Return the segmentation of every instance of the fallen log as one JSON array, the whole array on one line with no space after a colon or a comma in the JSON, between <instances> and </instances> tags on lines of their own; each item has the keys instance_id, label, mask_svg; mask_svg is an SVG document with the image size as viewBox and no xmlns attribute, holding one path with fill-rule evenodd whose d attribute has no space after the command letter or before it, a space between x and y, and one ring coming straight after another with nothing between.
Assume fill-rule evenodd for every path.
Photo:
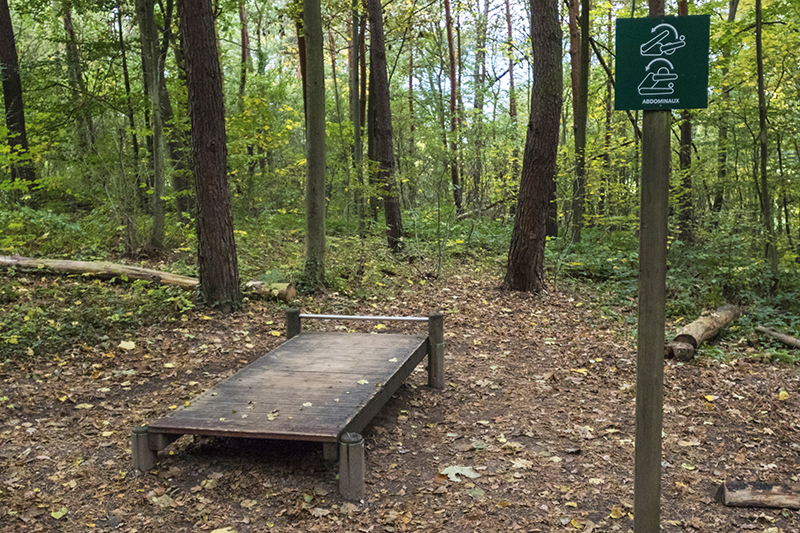
<instances>
[{"instance_id":1,"label":"fallen log","mask_svg":"<svg viewBox=\"0 0 800 533\"><path fill-rule=\"evenodd\" d=\"M289 283L265 283L258 281L250 281L245 284L245 288L252 292L254 295L283 301L289 304L296 297L296 291L293 285Z\"/></svg>"},{"instance_id":2,"label":"fallen log","mask_svg":"<svg viewBox=\"0 0 800 533\"><path fill-rule=\"evenodd\" d=\"M50 259L39 259L15 256L0 256L0 266L34 269L47 269L59 272L78 274L102 279L121 278L131 280L143 280L166 285L176 285L185 289L194 289L200 282L195 278L144 268L107 262L96 262Z\"/></svg>"},{"instance_id":3,"label":"fallen log","mask_svg":"<svg viewBox=\"0 0 800 533\"><path fill-rule=\"evenodd\" d=\"M762 326L758 326L754 329L757 331L765 334L776 339L789 346L795 348L800 349L800 340L790 336L783 334Z\"/></svg>"},{"instance_id":4,"label":"fallen log","mask_svg":"<svg viewBox=\"0 0 800 533\"><path fill-rule=\"evenodd\" d=\"M714 499L726 506L733 507L755 507L800 509L800 494L785 485L759 482L725 481L719 488Z\"/></svg>"},{"instance_id":5,"label":"fallen log","mask_svg":"<svg viewBox=\"0 0 800 533\"><path fill-rule=\"evenodd\" d=\"M712 313L703 315L693 322L680 329L672 342L665 345L665 358L675 358L680 361L688 361L692 359L697 348L704 342L715 337L723 329L733 322L741 315L742 309L736 305L726 304Z\"/></svg>"},{"instance_id":6,"label":"fallen log","mask_svg":"<svg viewBox=\"0 0 800 533\"><path fill-rule=\"evenodd\" d=\"M13 256L0 256L0 266L33 269L45 269L57 272L76 274L102 279L143 280L164 285L174 285L188 290L195 289L199 284L199 279L145 268L106 262L94 262L52 259L36 259L15 255ZM293 284L279 283L266 284L255 280L245 284L245 288L262 297L278 299L288 303L294 299L296 293Z\"/></svg>"}]
</instances>

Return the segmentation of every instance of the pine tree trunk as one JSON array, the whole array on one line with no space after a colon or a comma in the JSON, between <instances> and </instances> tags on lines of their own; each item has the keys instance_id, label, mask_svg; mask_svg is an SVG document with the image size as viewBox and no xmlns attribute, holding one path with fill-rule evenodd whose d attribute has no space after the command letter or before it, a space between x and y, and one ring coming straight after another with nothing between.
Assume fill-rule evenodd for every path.
<instances>
[{"instance_id":1,"label":"pine tree trunk","mask_svg":"<svg viewBox=\"0 0 800 533\"><path fill-rule=\"evenodd\" d=\"M531 22L531 34L534 56L530 119L528 125L518 203L509 252L507 271L502 285L504 289L537 292L544 290L543 266L548 205L554 185L562 95L561 36L557 0L530 0L531 13L535 14Z\"/></svg>"},{"instance_id":2,"label":"pine tree trunk","mask_svg":"<svg viewBox=\"0 0 800 533\"><path fill-rule=\"evenodd\" d=\"M223 312L229 312L238 306L240 299L238 268L227 178L227 156L222 81L215 38L212 0L178 0L181 34L186 62L188 96L192 128L192 147L195 175L195 186L198 212L197 217L198 261L201 292L207 305L216 306Z\"/></svg>"}]
</instances>

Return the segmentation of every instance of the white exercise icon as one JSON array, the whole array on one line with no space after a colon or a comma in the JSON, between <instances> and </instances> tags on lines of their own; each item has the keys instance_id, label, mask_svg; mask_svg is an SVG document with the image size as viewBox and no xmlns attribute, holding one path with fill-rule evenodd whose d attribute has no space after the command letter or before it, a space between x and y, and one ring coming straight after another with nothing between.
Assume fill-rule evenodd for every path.
<instances>
[{"instance_id":1,"label":"white exercise icon","mask_svg":"<svg viewBox=\"0 0 800 533\"><path fill-rule=\"evenodd\" d=\"M640 55L644 57L657 57L646 66L647 75L638 86L638 95L669 95L674 93L674 85L673 81L678 79L678 75L673 72L675 66L661 55L671 55L677 50L686 45L685 36L679 34L675 27L666 23L662 23L651 29L651 33L659 33L640 46ZM657 70L651 71L654 63L666 63L658 66Z\"/></svg>"}]
</instances>

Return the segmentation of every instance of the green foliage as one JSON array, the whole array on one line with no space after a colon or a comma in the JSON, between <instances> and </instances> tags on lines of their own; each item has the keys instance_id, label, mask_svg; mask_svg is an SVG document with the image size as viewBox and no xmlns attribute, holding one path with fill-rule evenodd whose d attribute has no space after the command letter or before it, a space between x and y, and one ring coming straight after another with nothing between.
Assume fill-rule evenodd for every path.
<instances>
[{"instance_id":1,"label":"green foliage","mask_svg":"<svg viewBox=\"0 0 800 533\"><path fill-rule=\"evenodd\" d=\"M23 356L51 356L75 346L86 344L90 346L101 344L107 349L115 347L118 342L143 327L178 318L180 314L194 307L193 294L177 287L157 286L137 280L132 285L86 280L79 277L61 278L30 273L12 271L8 276L0 276L0 304L4 310L0 317L0 358L13 358Z\"/></svg>"}]
</instances>

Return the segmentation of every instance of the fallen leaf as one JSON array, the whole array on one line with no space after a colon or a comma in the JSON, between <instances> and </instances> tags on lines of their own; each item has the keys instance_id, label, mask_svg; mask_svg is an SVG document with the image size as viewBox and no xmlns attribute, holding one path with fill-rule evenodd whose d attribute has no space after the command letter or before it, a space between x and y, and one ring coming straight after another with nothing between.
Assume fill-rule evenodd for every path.
<instances>
[{"instance_id":1,"label":"fallen leaf","mask_svg":"<svg viewBox=\"0 0 800 533\"><path fill-rule=\"evenodd\" d=\"M374 329L378 329L378 330L387 328L386 327L386 325L382 324L378 324L374 326Z\"/></svg>"},{"instance_id":2,"label":"fallen leaf","mask_svg":"<svg viewBox=\"0 0 800 533\"><path fill-rule=\"evenodd\" d=\"M65 507L62 507L60 510L51 512L50 514L54 519L59 520L68 514L69 510Z\"/></svg>"},{"instance_id":3,"label":"fallen leaf","mask_svg":"<svg viewBox=\"0 0 800 533\"><path fill-rule=\"evenodd\" d=\"M118 347L123 349L126 350L131 350L135 349L135 343L131 341L121 341L118 346Z\"/></svg>"},{"instance_id":4,"label":"fallen leaf","mask_svg":"<svg viewBox=\"0 0 800 533\"><path fill-rule=\"evenodd\" d=\"M480 500L484 498L485 494L485 491L478 487L474 487L474 488L466 490L465 493L471 497L476 500Z\"/></svg>"},{"instance_id":5,"label":"fallen leaf","mask_svg":"<svg viewBox=\"0 0 800 533\"><path fill-rule=\"evenodd\" d=\"M480 477L480 476L472 467L468 466L457 465L453 465L446 468L440 472L442 475L446 475L452 481L461 482L459 475L462 475L474 479Z\"/></svg>"},{"instance_id":6,"label":"fallen leaf","mask_svg":"<svg viewBox=\"0 0 800 533\"><path fill-rule=\"evenodd\" d=\"M305 407L312 407L312 402L306 402L302 404L304 408Z\"/></svg>"},{"instance_id":7,"label":"fallen leaf","mask_svg":"<svg viewBox=\"0 0 800 533\"><path fill-rule=\"evenodd\" d=\"M277 330L271 330L270 333L270 335L277 337L281 336L281 332Z\"/></svg>"},{"instance_id":8,"label":"fallen leaf","mask_svg":"<svg viewBox=\"0 0 800 533\"><path fill-rule=\"evenodd\" d=\"M246 499L242 501L241 500L240 506L243 508L250 509L256 505L257 505L257 500Z\"/></svg>"},{"instance_id":9,"label":"fallen leaf","mask_svg":"<svg viewBox=\"0 0 800 533\"><path fill-rule=\"evenodd\" d=\"M216 529L211 531L211 533L237 533L236 530L235 530L230 527L224 527L226 528L222 528Z\"/></svg>"},{"instance_id":10,"label":"fallen leaf","mask_svg":"<svg viewBox=\"0 0 800 533\"><path fill-rule=\"evenodd\" d=\"M364 385L369 383L369 381L365 379L363 379L356 382L359 384Z\"/></svg>"},{"instance_id":11,"label":"fallen leaf","mask_svg":"<svg viewBox=\"0 0 800 533\"><path fill-rule=\"evenodd\" d=\"M778 399L781 401L784 401L788 399L789 398L789 394L787 391L783 390L781 390L778 395Z\"/></svg>"},{"instance_id":12,"label":"fallen leaf","mask_svg":"<svg viewBox=\"0 0 800 533\"><path fill-rule=\"evenodd\" d=\"M712 395L705 395L704 397L708 402L712 402L717 399L717 397Z\"/></svg>"},{"instance_id":13,"label":"fallen leaf","mask_svg":"<svg viewBox=\"0 0 800 533\"><path fill-rule=\"evenodd\" d=\"M609 516L613 519L619 519L625 516L625 514L622 510L622 509L618 507L613 507L611 513Z\"/></svg>"},{"instance_id":14,"label":"fallen leaf","mask_svg":"<svg viewBox=\"0 0 800 533\"><path fill-rule=\"evenodd\" d=\"M79 410L89 410L93 408L93 404L83 403L82 403L75 406L74 409Z\"/></svg>"},{"instance_id":15,"label":"fallen leaf","mask_svg":"<svg viewBox=\"0 0 800 533\"><path fill-rule=\"evenodd\" d=\"M573 368L569 371L581 374L585 376L588 375L588 370L584 368Z\"/></svg>"}]
</instances>

